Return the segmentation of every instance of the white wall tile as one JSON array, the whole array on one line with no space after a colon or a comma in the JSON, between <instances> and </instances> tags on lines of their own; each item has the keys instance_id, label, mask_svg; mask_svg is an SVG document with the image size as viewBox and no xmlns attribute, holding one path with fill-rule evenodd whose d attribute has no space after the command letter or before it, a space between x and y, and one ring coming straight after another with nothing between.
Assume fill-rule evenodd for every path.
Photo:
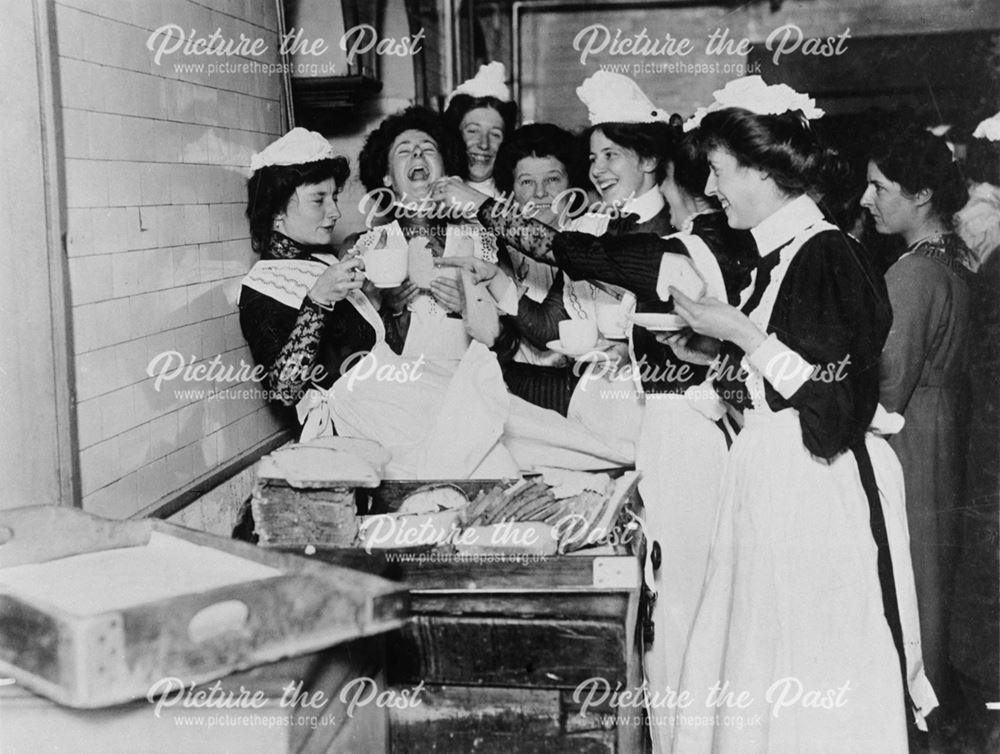
<instances>
[{"instance_id":1,"label":"white wall tile","mask_svg":"<svg viewBox=\"0 0 1000 754\"><path fill-rule=\"evenodd\" d=\"M279 130L275 83L265 77L173 71L174 62L221 62L204 57L167 56L158 67L146 45L150 30L170 22L205 36L220 26L229 35L261 36L274 27L274 9L248 0L224 0L217 6L183 0L131 4L126 0L56 0L65 131L67 202L66 227L74 317L79 438L86 452L84 508L110 516L126 515L179 489L254 443L267 429L258 398L208 397L219 383L168 381L157 391L148 371L151 356L173 349L204 364L221 353L226 364L248 358L232 299L241 276L256 258L250 253L245 216L245 171L251 154L271 142Z\"/></svg>"},{"instance_id":2,"label":"white wall tile","mask_svg":"<svg viewBox=\"0 0 1000 754\"><path fill-rule=\"evenodd\" d=\"M81 490L85 496L109 484L122 476L117 441L113 439L100 442L80 451Z\"/></svg>"},{"instance_id":3,"label":"white wall tile","mask_svg":"<svg viewBox=\"0 0 1000 754\"><path fill-rule=\"evenodd\" d=\"M100 408L100 402L98 398L78 402L76 407L78 430L78 440L80 448L86 448L104 439L102 421L102 414Z\"/></svg>"},{"instance_id":4,"label":"white wall tile","mask_svg":"<svg viewBox=\"0 0 1000 754\"><path fill-rule=\"evenodd\" d=\"M106 207L108 203L108 180L101 163L88 160L74 159L66 159L66 171L67 201L68 207Z\"/></svg>"},{"instance_id":5,"label":"white wall tile","mask_svg":"<svg viewBox=\"0 0 1000 754\"><path fill-rule=\"evenodd\" d=\"M127 386L106 394L97 398L102 416L102 432L107 440L116 436L135 426L134 387ZM124 464L124 458L119 454L119 462ZM134 468L134 466L123 465L122 469Z\"/></svg>"}]
</instances>

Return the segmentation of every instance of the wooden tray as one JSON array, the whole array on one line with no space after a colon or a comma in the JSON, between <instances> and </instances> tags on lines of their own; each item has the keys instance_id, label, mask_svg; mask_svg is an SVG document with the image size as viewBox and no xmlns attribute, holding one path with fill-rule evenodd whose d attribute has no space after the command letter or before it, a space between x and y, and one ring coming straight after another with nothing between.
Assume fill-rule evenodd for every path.
<instances>
[{"instance_id":1,"label":"wooden tray","mask_svg":"<svg viewBox=\"0 0 1000 754\"><path fill-rule=\"evenodd\" d=\"M152 684L165 677L177 677L185 684L206 682L238 670L331 646L354 638L380 633L403 625L410 609L407 588L375 576L189 530L157 520L114 522L71 509L53 506L37 506L0 512L0 585L0 674L9 675L27 687L62 704L83 709L106 706L145 696ZM68 609L60 597L42 597L16 580L17 568L63 569L83 558L124 551L140 554L163 537L246 563L249 571L268 575L232 584L203 588L198 578L186 576L183 593L106 609ZM142 594L147 576L154 588L164 575L139 572L129 588Z\"/></svg>"}]
</instances>

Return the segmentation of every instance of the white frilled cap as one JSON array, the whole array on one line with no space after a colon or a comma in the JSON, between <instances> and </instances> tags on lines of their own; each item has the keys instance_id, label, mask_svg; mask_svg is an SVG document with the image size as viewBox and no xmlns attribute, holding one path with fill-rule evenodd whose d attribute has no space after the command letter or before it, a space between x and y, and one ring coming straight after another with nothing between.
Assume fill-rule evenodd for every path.
<instances>
[{"instance_id":1,"label":"white frilled cap","mask_svg":"<svg viewBox=\"0 0 1000 754\"><path fill-rule=\"evenodd\" d=\"M576 94L587 108L591 126L606 123L640 123L665 122L669 121L669 113L656 107L631 78L622 74L606 71L597 71L585 80L576 90Z\"/></svg>"},{"instance_id":2,"label":"white frilled cap","mask_svg":"<svg viewBox=\"0 0 1000 754\"><path fill-rule=\"evenodd\" d=\"M250 164L251 172L255 172L261 168L273 165L297 165L332 158L335 152L327 139L320 134L300 127L296 127L272 143L262 151L253 155Z\"/></svg>"},{"instance_id":3,"label":"white frilled cap","mask_svg":"<svg viewBox=\"0 0 1000 754\"><path fill-rule=\"evenodd\" d=\"M994 142L1000 141L1000 111L998 113L980 122L973 133L973 138L979 138Z\"/></svg>"},{"instance_id":4,"label":"white frilled cap","mask_svg":"<svg viewBox=\"0 0 1000 754\"><path fill-rule=\"evenodd\" d=\"M777 115L791 111L800 110L808 120L821 118L825 113L817 107L814 99L805 94L799 93L785 84L767 85L759 74L729 81L723 89L713 92L714 102L707 107L697 109L694 116L684 123L683 130L686 132L698 127L706 114L728 108L741 108L760 115Z\"/></svg>"},{"instance_id":5,"label":"white frilled cap","mask_svg":"<svg viewBox=\"0 0 1000 754\"><path fill-rule=\"evenodd\" d=\"M459 85L448 97L446 101L446 107L457 94L465 94L476 98L490 96L494 97L503 102L508 102L511 98L509 89L506 83L506 72L504 64L496 61L481 65L476 75Z\"/></svg>"}]
</instances>

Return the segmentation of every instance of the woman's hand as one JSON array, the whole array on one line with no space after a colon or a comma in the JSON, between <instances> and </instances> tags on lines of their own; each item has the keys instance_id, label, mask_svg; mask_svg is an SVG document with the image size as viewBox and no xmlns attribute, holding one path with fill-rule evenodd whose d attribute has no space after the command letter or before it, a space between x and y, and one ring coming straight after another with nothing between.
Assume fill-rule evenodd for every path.
<instances>
[{"instance_id":1,"label":"woman's hand","mask_svg":"<svg viewBox=\"0 0 1000 754\"><path fill-rule=\"evenodd\" d=\"M460 284L448 278L440 277L432 281L430 285L431 296L443 307L450 312L455 313L461 313L464 307L464 297Z\"/></svg>"},{"instance_id":2,"label":"woman's hand","mask_svg":"<svg viewBox=\"0 0 1000 754\"><path fill-rule=\"evenodd\" d=\"M766 338L765 334L743 313L731 305L710 297L695 301L672 286L668 289L674 301L675 312L681 316L695 332L721 340L733 342L748 354L755 350Z\"/></svg>"},{"instance_id":3,"label":"woman's hand","mask_svg":"<svg viewBox=\"0 0 1000 754\"><path fill-rule=\"evenodd\" d=\"M455 177L445 177L437 181L432 187L430 197L447 208L455 210L467 219L475 220L475 214L479 208L489 197L470 187L460 179Z\"/></svg>"},{"instance_id":4,"label":"woman's hand","mask_svg":"<svg viewBox=\"0 0 1000 754\"><path fill-rule=\"evenodd\" d=\"M407 307L420 293L420 289L411 281L408 279L399 286L380 290L382 306L389 309L393 314L398 315L405 311Z\"/></svg>"},{"instance_id":5,"label":"woman's hand","mask_svg":"<svg viewBox=\"0 0 1000 754\"><path fill-rule=\"evenodd\" d=\"M357 256L350 256L342 261L331 265L321 274L309 291L308 296L316 303L323 307L329 307L343 299L353 290L358 290L363 286L365 279L363 274L364 262L362 258Z\"/></svg>"},{"instance_id":6,"label":"woman's hand","mask_svg":"<svg viewBox=\"0 0 1000 754\"><path fill-rule=\"evenodd\" d=\"M473 256L462 256L460 257L443 257L434 259L435 267L447 267L464 269L470 272L474 283L478 283L492 280L500 272L500 268L495 264L486 261Z\"/></svg>"},{"instance_id":7,"label":"woman's hand","mask_svg":"<svg viewBox=\"0 0 1000 754\"><path fill-rule=\"evenodd\" d=\"M702 335L689 331L668 333L657 333L655 337L657 341L670 347L677 357L692 364L708 365L719 355L721 348L721 340Z\"/></svg>"}]
</instances>

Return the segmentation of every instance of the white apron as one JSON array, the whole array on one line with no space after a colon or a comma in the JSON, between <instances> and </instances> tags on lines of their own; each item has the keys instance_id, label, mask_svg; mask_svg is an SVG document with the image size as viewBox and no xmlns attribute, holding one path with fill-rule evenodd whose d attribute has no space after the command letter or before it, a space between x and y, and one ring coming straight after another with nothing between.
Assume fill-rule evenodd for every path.
<instances>
[{"instance_id":1,"label":"white apron","mask_svg":"<svg viewBox=\"0 0 1000 754\"><path fill-rule=\"evenodd\" d=\"M686 395L647 393L635 467L642 473L639 488L644 505L644 527L648 542L644 572L646 585L655 595L652 614L654 638L644 657L644 675L650 695L650 732L654 754L671 753L670 709L654 706L679 688L683 660L702 591L720 498L720 484L728 455L725 437L714 421L725 411L717 397L706 400L702 388L691 388ZM722 274L714 255L699 237L678 232L668 237L681 239L705 285L705 295L727 300ZM669 298L670 265L662 265L657 287L661 299ZM661 561L659 570L654 572L651 555L653 543L658 543ZM635 366L636 358L630 337L630 351Z\"/></svg>"},{"instance_id":2,"label":"white apron","mask_svg":"<svg viewBox=\"0 0 1000 754\"><path fill-rule=\"evenodd\" d=\"M704 588L683 665L680 690L691 695L693 703L673 715L673 751L685 754L820 752L827 754L905 754L908 748L898 655L885 617L877 565L877 547L870 530L869 509L854 454L846 450L830 462L815 458L803 445L799 413L791 407L774 413L766 402L764 377L744 358L753 408L744 412L745 426L732 445L721 488L721 503ZM937 702L921 668L914 584L908 558L901 468L881 434L886 427L873 425L866 438L888 530L906 658L907 681L919 725ZM812 235L799 234L797 247L788 247L750 319L765 331L785 272L798 248ZM744 693L743 706L718 701L721 683L733 701ZM816 222L813 234L833 227L824 222ZM887 425L884 410L872 421Z\"/></svg>"}]
</instances>

